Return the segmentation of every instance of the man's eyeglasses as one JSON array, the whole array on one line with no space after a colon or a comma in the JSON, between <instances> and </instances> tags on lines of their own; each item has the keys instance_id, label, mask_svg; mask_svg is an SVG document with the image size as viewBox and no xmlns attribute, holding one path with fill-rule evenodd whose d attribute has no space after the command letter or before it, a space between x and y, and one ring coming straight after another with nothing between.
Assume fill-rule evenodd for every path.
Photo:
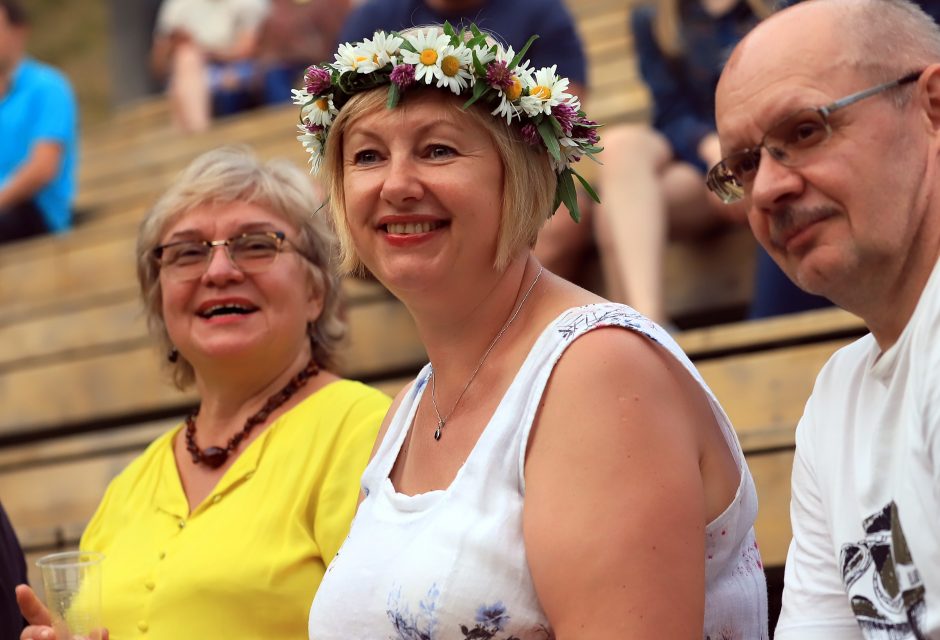
<instances>
[{"instance_id":1,"label":"man's eyeglasses","mask_svg":"<svg viewBox=\"0 0 940 640\"><path fill-rule=\"evenodd\" d=\"M917 81L923 70L910 73L898 79L855 93L824 106L799 110L776 124L765 133L759 145L730 155L711 168L706 177L706 186L727 204L740 200L751 188L758 172L762 149L766 149L769 155L777 162L788 167L797 166L813 150L829 139L832 133L829 117L833 112L890 89Z\"/></svg>"},{"instance_id":2,"label":"man's eyeglasses","mask_svg":"<svg viewBox=\"0 0 940 640\"><path fill-rule=\"evenodd\" d=\"M211 260L213 249L219 246L224 246L232 264L245 274L261 273L271 267L285 246L289 244L284 233L279 231L249 233L223 240L181 241L173 242L158 246L153 249L153 255L163 272L169 277L178 281L185 281L198 279L205 273Z\"/></svg>"}]
</instances>

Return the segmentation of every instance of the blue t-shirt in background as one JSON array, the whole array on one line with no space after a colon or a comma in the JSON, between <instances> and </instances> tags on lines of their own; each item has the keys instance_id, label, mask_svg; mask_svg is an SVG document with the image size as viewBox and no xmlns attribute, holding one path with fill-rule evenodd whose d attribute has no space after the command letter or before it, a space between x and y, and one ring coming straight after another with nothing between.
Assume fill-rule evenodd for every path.
<instances>
[{"instance_id":1,"label":"blue t-shirt in background","mask_svg":"<svg viewBox=\"0 0 940 640\"><path fill-rule=\"evenodd\" d=\"M442 23L447 20L456 27L474 22L480 29L490 32L518 52L531 35L539 36L525 55L535 69L557 65L557 73L585 87L587 83L587 75L585 55L572 18L562 0L485 0L472 9L455 12L439 12L430 8L421 0L367 0L348 16L340 35L340 43L360 41L370 37L378 30L399 31L411 27Z\"/></svg>"},{"instance_id":2,"label":"blue t-shirt in background","mask_svg":"<svg viewBox=\"0 0 940 640\"><path fill-rule=\"evenodd\" d=\"M77 144L77 111L75 98L69 82L60 71L27 57L14 70L9 90L0 100L0 184L4 183L30 155L36 142L56 142L62 146L62 161L57 175L34 198L35 205L42 211L47 227L54 232L64 231L71 226L71 207L76 188Z\"/></svg>"}]
</instances>

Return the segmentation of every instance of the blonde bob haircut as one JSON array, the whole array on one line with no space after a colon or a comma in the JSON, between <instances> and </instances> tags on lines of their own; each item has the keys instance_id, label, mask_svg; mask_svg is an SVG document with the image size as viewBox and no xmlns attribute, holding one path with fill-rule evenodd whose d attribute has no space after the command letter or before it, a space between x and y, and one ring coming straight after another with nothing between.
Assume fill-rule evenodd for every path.
<instances>
[{"instance_id":1,"label":"blonde bob haircut","mask_svg":"<svg viewBox=\"0 0 940 640\"><path fill-rule=\"evenodd\" d=\"M317 197L310 179L303 170L287 160L277 159L262 163L245 147L223 147L203 154L192 161L146 215L140 226L136 248L137 274L148 327L165 353L173 348L162 314L162 294L158 263L153 254L167 228L195 208L237 202L259 206L279 216L300 232L291 241L308 266L308 280L323 297L323 308L320 317L307 327L314 358L322 368L336 369L338 349L346 333L346 324L340 314L340 292L335 267L336 239L323 215L316 214ZM180 355L176 362L169 362L169 368L174 383L180 390L188 387L196 380L193 366ZM298 288L309 283L297 282Z\"/></svg>"},{"instance_id":2,"label":"blonde bob haircut","mask_svg":"<svg viewBox=\"0 0 940 640\"><path fill-rule=\"evenodd\" d=\"M455 96L447 103L457 112L479 123L489 134L503 164L502 210L494 268L501 271L521 249L534 246L539 229L552 214L557 178L546 150L542 145L532 146L525 142L516 130L499 117L491 115L486 107L474 105L465 110L461 107L466 98ZM343 177L343 136L345 130L363 116L386 109L387 86L353 95L342 108L333 123L324 151L323 168L329 194L330 207L341 250L340 268L344 273L361 271L363 266L356 255L346 219ZM423 91L443 91L435 88L415 88L403 93L397 109L408 109L408 99Z\"/></svg>"}]
</instances>

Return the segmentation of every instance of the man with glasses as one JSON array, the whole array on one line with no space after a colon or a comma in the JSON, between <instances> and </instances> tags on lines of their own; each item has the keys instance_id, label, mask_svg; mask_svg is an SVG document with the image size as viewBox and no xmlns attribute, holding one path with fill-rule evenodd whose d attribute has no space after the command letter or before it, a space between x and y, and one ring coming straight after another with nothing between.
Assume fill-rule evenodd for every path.
<instances>
[{"instance_id":1,"label":"man with glasses","mask_svg":"<svg viewBox=\"0 0 940 640\"><path fill-rule=\"evenodd\" d=\"M717 124L724 158L708 173L708 186L728 203L744 199L753 233L786 274L803 289L826 297L863 318L872 333L836 353L822 370L797 430L791 505L793 537L787 561L782 611L775 637L779 640L940 639L940 266L940 28L909 0L811 0L782 11L757 27L733 52L716 93Z\"/></svg>"}]
</instances>

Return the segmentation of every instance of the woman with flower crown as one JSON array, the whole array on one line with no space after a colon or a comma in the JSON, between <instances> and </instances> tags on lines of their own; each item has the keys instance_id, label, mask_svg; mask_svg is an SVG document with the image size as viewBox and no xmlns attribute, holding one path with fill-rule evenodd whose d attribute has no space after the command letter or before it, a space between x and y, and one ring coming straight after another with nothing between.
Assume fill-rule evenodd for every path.
<instances>
[{"instance_id":1,"label":"woman with flower crown","mask_svg":"<svg viewBox=\"0 0 940 640\"><path fill-rule=\"evenodd\" d=\"M576 215L574 162L599 151L597 131L554 68L531 69L521 53L502 49L473 27L459 34L446 25L342 44L333 63L311 67L295 99L301 107L301 136L315 170L324 169L347 271L368 270L405 304L413 316L431 361L393 402L362 480L361 502L350 533L323 579L310 611L309 636L314 640L354 637L416 639L766 638L767 634L765 581L754 539L755 489L729 420L688 359L664 331L627 306L607 302L545 271L531 254L538 229L563 200Z\"/></svg>"}]
</instances>

